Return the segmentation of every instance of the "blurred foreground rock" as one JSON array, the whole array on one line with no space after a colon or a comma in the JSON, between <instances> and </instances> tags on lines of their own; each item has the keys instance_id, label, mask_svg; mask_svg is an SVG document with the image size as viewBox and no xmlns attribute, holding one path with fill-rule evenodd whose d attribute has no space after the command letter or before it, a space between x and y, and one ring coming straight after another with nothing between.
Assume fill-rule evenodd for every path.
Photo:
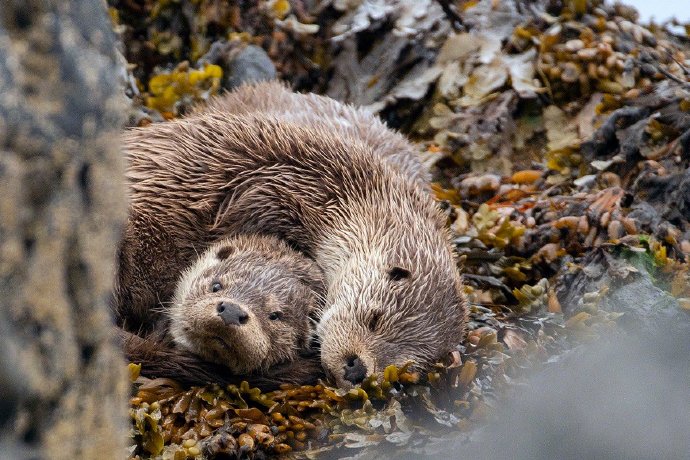
<instances>
[{"instance_id":1,"label":"blurred foreground rock","mask_svg":"<svg viewBox=\"0 0 690 460\"><path fill-rule=\"evenodd\" d=\"M123 458L126 433L125 419L127 386L122 358L112 339L108 303L112 281L116 243L125 211L122 159L116 146L123 106L110 23L103 4L99 0L53 1L9 1L0 8L0 223L0 388L2 433L0 458L100 459Z\"/></svg>"}]
</instances>

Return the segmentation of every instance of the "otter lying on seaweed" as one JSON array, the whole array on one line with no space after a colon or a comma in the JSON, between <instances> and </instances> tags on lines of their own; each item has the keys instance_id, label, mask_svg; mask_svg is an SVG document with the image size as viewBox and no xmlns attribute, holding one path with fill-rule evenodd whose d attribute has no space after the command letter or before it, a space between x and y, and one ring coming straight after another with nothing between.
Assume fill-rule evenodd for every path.
<instances>
[{"instance_id":1,"label":"otter lying on seaweed","mask_svg":"<svg viewBox=\"0 0 690 460\"><path fill-rule=\"evenodd\" d=\"M323 285L321 273L313 262L274 237L257 235L242 235L224 239L214 244L201 255L180 277L173 302L163 310L164 321L159 324L159 331L147 337L138 337L121 331L127 359L141 364L144 375L174 377L189 383L204 383L216 375L216 384L231 379L230 375L264 374L280 378L279 369L290 370L290 362L305 361L305 356L313 355L310 345L313 331L311 315L318 313L323 297ZM290 374L283 372L283 381L290 381ZM186 366L191 366L198 375L191 375Z\"/></svg>"},{"instance_id":2,"label":"otter lying on seaweed","mask_svg":"<svg viewBox=\"0 0 690 460\"><path fill-rule=\"evenodd\" d=\"M269 234L279 237L314 260L324 274L325 304L317 326L323 367L339 386L347 387L362 381L367 374L411 361L422 371L462 342L466 318L466 302L444 219L428 192L404 165L413 164L412 149L399 134L388 130L372 116L324 98L331 106L358 113L356 117L341 116L335 109L324 113L330 122L316 123L303 117L290 118L288 108L279 116L266 111L255 99L274 97L287 89L275 83L241 87L204 111L182 119L127 131L123 140L129 163L127 174L131 198L130 216L121 248L121 261L137 270L120 267L117 292L120 318L147 320L152 299L169 300L174 295L170 278L179 275L198 247L205 248L223 236L241 234ZM235 99L246 100L242 113L233 114L231 106ZM288 103L298 105L300 100L316 96L295 95Z\"/></svg>"},{"instance_id":3,"label":"otter lying on seaweed","mask_svg":"<svg viewBox=\"0 0 690 460\"><path fill-rule=\"evenodd\" d=\"M268 369L271 365L294 360L299 351L309 349L312 333L310 315L318 313L323 294L321 274L314 263L274 237L255 235L244 235L224 239L210 247L181 277L171 307L166 311L171 336L179 348L190 351L209 361L224 365L239 374Z\"/></svg>"}]
</instances>

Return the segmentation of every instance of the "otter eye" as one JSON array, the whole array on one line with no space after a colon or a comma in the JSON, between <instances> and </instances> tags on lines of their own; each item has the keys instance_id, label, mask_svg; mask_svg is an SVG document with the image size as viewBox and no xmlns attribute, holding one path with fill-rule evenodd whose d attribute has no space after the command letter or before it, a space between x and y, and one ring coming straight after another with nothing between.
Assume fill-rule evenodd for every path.
<instances>
[{"instance_id":1,"label":"otter eye","mask_svg":"<svg viewBox=\"0 0 690 460\"><path fill-rule=\"evenodd\" d=\"M276 320L281 319L283 315L282 312L278 311L276 311L271 313L270 312L269 319L272 320Z\"/></svg>"},{"instance_id":2,"label":"otter eye","mask_svg":"<svg viewBox=\"0 0 690 460\"><path fill-rule=\"evenodd\" d=\"M375 331L377 327L382 316L382 313L377 311L373 313L373 314L369 320L368 325L369 330L373 332L374 331Z\"/></svg>"},{"instance_id":3,"label":"otter eye","mask_svg":"<svg viewBox=\"0 0 690 460\"><path fill-rule=\"evenodd\" d=\"M220 282L213 282L211 286L211 291L214 293L220 291L222 288L222 286Z\"/></svg>"},{"instance_id":4,"label":"otter eye","mask_svg":"<svg viewBox=\"0 0 690 460\"><path fill-rule=\"evenodd\" d=\"M394 267L392 268L391 268L388 274L389 274L389 278L393 281L399 281L406 278L410 277L411 274L410 271L404 268L400 267Z\"/></svg>"}]
</instances>

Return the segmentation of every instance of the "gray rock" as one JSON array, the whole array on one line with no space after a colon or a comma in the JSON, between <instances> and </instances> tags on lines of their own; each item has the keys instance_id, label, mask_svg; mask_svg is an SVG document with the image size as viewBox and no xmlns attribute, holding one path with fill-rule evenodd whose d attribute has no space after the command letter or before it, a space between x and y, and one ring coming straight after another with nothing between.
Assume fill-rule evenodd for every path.
<instances>
[{"instance_id":1,"label":"gray rock","mask_svg":"<svg viewBox=\"0 0 690 460\"><path fill-rule=\"evenodd\" d=\"M274 65L264 50L258 46L248 45L228 64L227 71L227 75L224 79L223 86L227 89L232 89L245 83L270 80L276 78L276 70Z\"/></svg>"},{"instance_id":2,"label":"gray rock","mask_svg":"<svg viewBox=\"0 0 690 460\"><path fill-rule=\"evenodd\" d=\"M245 83L271 80L276 78L276 69L266 52L260 47L253 45L246 45L237 41L219 41L214 43L206 54L199 59L199 64L208 63L220 65L223 69L224 75L222 85L226 90L231 90Z\"/></svg>"},{"instance_id":3,"label":"gray rock","mask_svg":"<svg viewBox=\"0 0 690 460\"><path fill-rule=\"evenodd\" d=\"M0 11L0 225L0 439L0 458L65 459L120 459L124 455L128 429L126 404L129 388L122 357L110 334L111 319L108 302L111 295L116 248L126 211L123 158L118 145L123 99L111 22L103 0L43 1L5 0Z\"/></svg>"}]
</instances>

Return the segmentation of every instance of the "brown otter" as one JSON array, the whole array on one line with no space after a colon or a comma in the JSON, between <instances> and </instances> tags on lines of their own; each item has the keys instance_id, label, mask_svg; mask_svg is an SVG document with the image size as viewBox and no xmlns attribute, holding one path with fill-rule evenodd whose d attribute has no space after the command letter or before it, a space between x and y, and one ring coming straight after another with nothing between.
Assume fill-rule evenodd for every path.
<instances>
[{"instance_id":1,"label":"brown otter","mask_svg":"<svg viewBox=\"0 0 690 460\"><path fill-rule=\"evenodd\" d=\"M375 153L382 156L409 178L426 187L430 179L428 171L422 164L416 150L403 135L387 128L381 120L363 109L355 106L343 104L331 98L310 93L306 94L296 93L278 81L270 81L245 86L238 90L210 100L208 104L197 107L196 112L203 112L211 110L236 115L261 112L273 116L276 120L299 124L330 132L334 136L352 137L369 145Z\"/></svg>"},{"instance_id":2,"label":"brown otter","mask_svg":"<svg viewBox=\"0 0 690 460\"><path fill-rule=\"evenodd\" d=\"M316 264L275 237L258 235L223 238L206 250L180 277L172 304L163 309L164 320L156 331L145 336L139 336L120 329L119 334L127 360L141 364L144 376L173 378L183 383L200 384L210 382L225 383L238 381L240 375L264 382L269 375L274 381L289 382L315 375L310 342L313 332L311 314L318 312L323 298L323 279ZM300 368L310 369L310 374L301 373ZM291 362L299 362L300 366L292 366Z\"/></svg>"},{"instance_id":3,"label":"brown otter","mask_svg":"<svg viewBox=\"0 0 690 460\"><path fill-rule=\"evenodd\" d=\"M251 235L226 238L214 244L181 276L171 306L165 309L170 335L178 348L194 353L204 359L227 367L236 374L245 374L256 371L265 371L273 365L294 360L300 351L308 349L312 335L310 314L318 312L324 291L321 274L314 262L288 247L286 243L270 236Z\"/></svg>"},{"instance_id":4,"label":"brown otter","mask_svg":"<svg viewBox=\"0 0 690 460\"><path fill-rule=\"evenodd\" d=\"M121 249L120 260L137 266L136 277L120 267L118 292L120 316L145 320L157 292L164 301L173 295L169 279L185 267L182 261L194 259L195 248L204 248L227 234L274 234L314 259L324 274L326 290L325 306L318 325L322 364L340 387L360 382L366 374L382 370L385 366L413 361L421 370L436 361L462 340L466 318L466 302L443 218L429 194L398 167L387 162L386 144L332 127L339 122L320 123L250 110L230 116L219 101L207 110L182 119L126 132L123 143L129 160L127 175L131 197L130 217ZM377 127L375 117L360 115L355 123ZM225 97L239 97L253 87L243 87ZM381 126L377 135L382 138L395 135Z\"/></svg>"}]
</instances>

